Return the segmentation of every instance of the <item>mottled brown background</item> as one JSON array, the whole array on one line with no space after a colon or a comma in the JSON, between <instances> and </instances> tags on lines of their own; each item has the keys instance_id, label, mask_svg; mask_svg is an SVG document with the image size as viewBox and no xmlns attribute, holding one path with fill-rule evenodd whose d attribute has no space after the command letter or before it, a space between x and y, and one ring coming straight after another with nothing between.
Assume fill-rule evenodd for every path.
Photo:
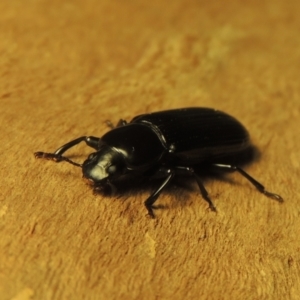
<instances>
[{"instance_id":1,"label":"mottled brown background","mask_svg":"<svg viewBox=\"0 0 300 300\"><path fill-rule=\"evenodd\" d=\"M180 0L168 1L110 0L62 1L12 0L0 2L0 102L1 122L0 283L0 299L259 299L300 299L300 218L299 158L300 68L300 0L247 0L212 1ZM192 190L176 187L163 194L159 201L166 209L157 210L157 220L148 219L142 203L150 191L141 191L118 198L95 196L81 178L80 170L68 164L60 164L34 159L33 152L38 150L51 151L71 139L83 135L101 136L108 130L104 122L108 119L115 123L122 117L129 120L135 115L147 112L186 106L207 106L226 111L241 120L250 131L253 142L261 151L261 157L246 168L249 173L286 199L282 205L261 195L245 180L236 174L227 175L228 180L206 180L205 184L218 209L218 214L211 213L198 193L196 185ZM83 145L73 150L73 158L81 162L90 151Z\"/></svg>"}]
</instances>

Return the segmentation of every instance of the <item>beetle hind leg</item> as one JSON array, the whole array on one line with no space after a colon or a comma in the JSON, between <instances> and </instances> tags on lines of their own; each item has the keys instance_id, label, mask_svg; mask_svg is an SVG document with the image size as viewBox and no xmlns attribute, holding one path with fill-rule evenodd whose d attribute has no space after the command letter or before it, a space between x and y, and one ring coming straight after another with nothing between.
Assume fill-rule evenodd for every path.
<instances>
[{"instance_id":1,"label":"beetle hind leg","mask_svg":"<svg viewBox=\"0 0 300 300\"><path fill-rule=\"evenodd\" d=\"M267 191L264 186L247 173L242 169L234 165L233 165L213 164L213 167L225 171L233 172L237 171L251 183L252 183L255 188L260 192L264 194L268 197L273 199L279 202L283 202L284 201L282 197L280 195Z\"/></svg>"}]
</instances>

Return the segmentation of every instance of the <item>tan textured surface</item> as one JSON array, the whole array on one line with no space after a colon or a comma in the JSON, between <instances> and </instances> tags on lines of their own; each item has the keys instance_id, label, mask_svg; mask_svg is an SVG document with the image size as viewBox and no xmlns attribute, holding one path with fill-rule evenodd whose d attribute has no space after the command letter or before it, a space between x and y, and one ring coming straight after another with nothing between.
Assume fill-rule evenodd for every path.
<instances>
[{"instance_id":1,"label":"tan textured surface","mask_svg":"<svg viewBox=\"0 0 300 300\"><path fill-rule=\"evenodd\" d=\"M12 1L0 1L0 61L1 141L0 264L0 299L255 299L300 299L300 218L299 157L300 67L299 0L239 1L163 1L81 1ZM115 199L94 196L82 180L80 170L69 165L35 160L32 152L40 150L51 151L72 138L87 134L101 136L107 129L103 121L108 119L116 123L120 117L127 119L141 113L185 106L205 106L219 108L239 118L251 132L253 141L263 153L261 159L247 167L247 171L273 191L282 195L287 202L281 205L259 194L240 176L232 174L229 181L209 180L205 183L219 211L217 215L208 211L196 188L192 191L177 189L172 193L165 193L159 201L169 208L157 211L157 220L146 219L143 201L148 193L142 192ZM90 150L81 145L74 153L78 161L84 159Z\"/></svg>"}]
</instances>

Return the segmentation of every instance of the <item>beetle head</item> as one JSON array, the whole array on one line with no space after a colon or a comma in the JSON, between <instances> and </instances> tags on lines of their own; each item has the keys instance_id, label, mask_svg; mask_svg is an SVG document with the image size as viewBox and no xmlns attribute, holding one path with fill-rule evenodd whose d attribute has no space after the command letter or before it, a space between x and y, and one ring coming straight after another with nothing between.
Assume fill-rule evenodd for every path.
<instances>
[{"instance_id":1,"label":"beetle head","mask_svg":"<svg viewBox=\"0 0 300 300\"><path fill-rule=\"evenodd\" d=\"M121 154L111 147L104 144L98 151L90 154L87 159L82 165L83 177L87 179L93 183L105 182L109 179L115 178L122 174L122 172L124 169L124 163Z\"/></svg>"}]
</instances>

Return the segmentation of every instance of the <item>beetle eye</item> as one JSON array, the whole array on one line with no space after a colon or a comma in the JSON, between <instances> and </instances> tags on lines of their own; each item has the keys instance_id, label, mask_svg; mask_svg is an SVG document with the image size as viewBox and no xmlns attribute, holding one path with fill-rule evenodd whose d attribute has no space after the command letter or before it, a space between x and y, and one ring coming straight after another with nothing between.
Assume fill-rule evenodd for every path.
<instances>
[{"instance_id":1,"label":"beetle eye","mask_svg":"<svg viewBox=\"0 0 300 300\"><path fill-rule=\"evenodd\" d=\"M117 168L116 167L115 165L112 165L107 168L107 173L112 174L114 174L115 173Z\"/></svg>"}]
</instances>

